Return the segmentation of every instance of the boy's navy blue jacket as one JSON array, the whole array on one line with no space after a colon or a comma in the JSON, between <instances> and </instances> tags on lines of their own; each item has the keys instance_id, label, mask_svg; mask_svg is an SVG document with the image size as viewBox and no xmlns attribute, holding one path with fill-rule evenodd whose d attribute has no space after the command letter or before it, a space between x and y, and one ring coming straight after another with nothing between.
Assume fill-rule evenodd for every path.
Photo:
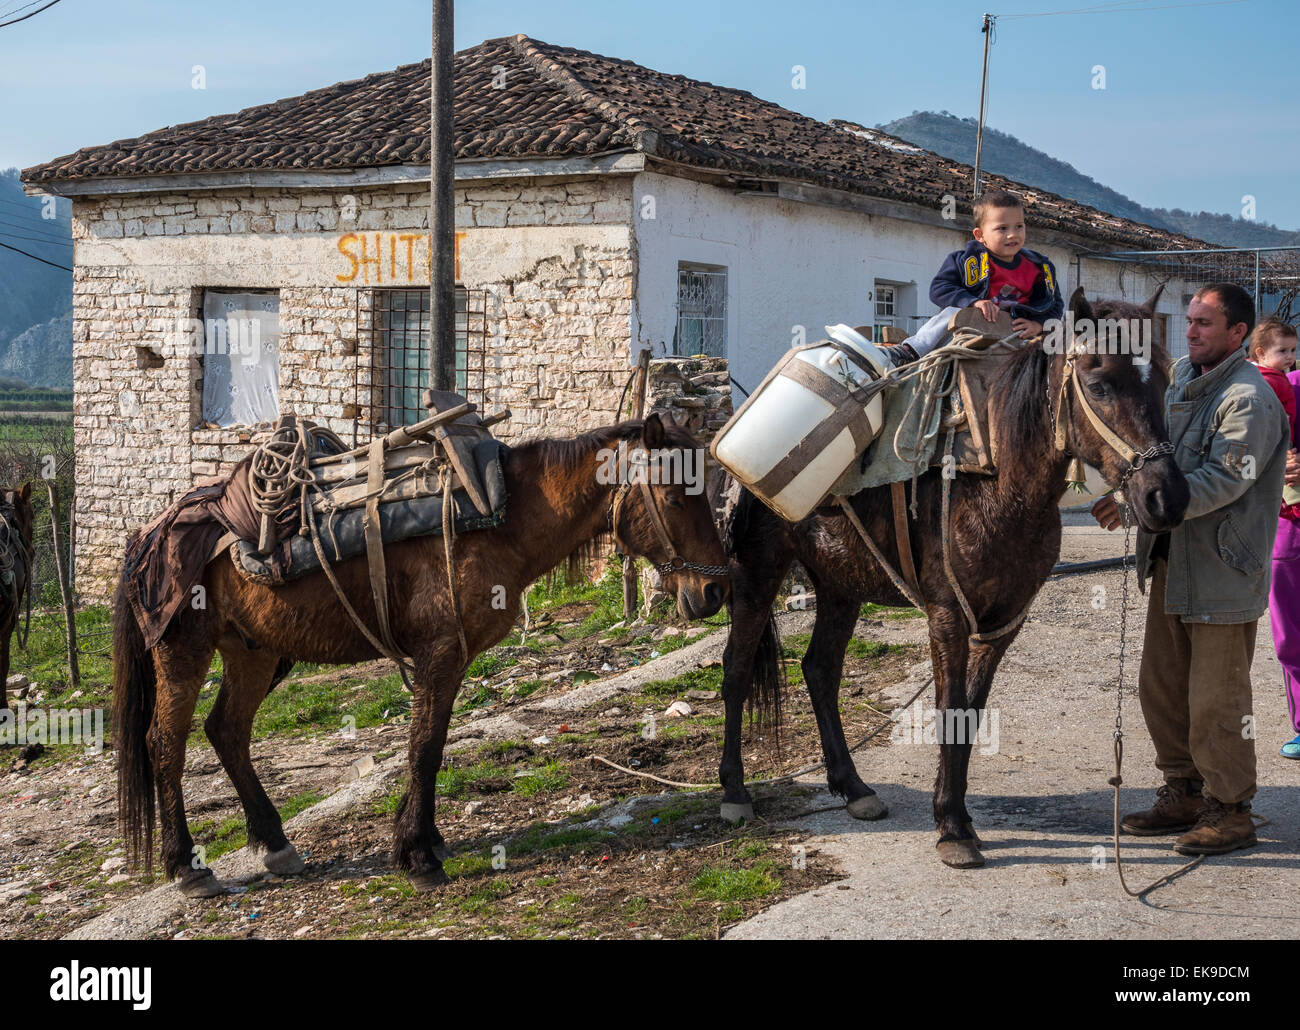
<instances>
[{"instance_id":1,"label":"boy's navy blue jacket","mask_svg":"<svg viewBox=\"0 0 1300 1030\"><path fill-rule=\"evenodd\" d=\"M930 292L930 300L941 307L971 307L977 300L986 299L990 272L990 261L995 260L984 245L972 239L963 250L951 252L932 281ZM1040 267L1044 274L1036 283L1028 301L1010 308L1012 318L1026 318L1039 323L1063 317L1064 306L1057 284L1054 266L1047 257L1023 247L1018 255Z\"/></svg>"}]
</instances>

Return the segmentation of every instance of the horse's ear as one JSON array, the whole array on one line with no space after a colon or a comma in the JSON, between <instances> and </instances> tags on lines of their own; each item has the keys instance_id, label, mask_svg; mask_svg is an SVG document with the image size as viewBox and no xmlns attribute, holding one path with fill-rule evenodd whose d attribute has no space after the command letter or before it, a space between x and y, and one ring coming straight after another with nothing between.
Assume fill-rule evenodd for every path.
<instances>
[{"instance_id":1,"label":"horse's ear","mask_svg":"<svg viewBox=\"0 0 1300 1030\"><path fill-rule=\"evenodd\" d=\"M1080 285L1071 296L1069 304L1069 309L1073 314L1075 321L1092 319L1092 309L1086 298L1084 288Z\"/></svg>"},{"instance_id":2,"label":"horse's ear","mask_svg":"<svg viewBox=\"0 0 1300 1030\"><path fill-rule=\"evenodd\" d=\"M24 502L30 502L31 488L31 483L29 481L24 483L19 493L19 498Z\"/></svg>"},{"instance_id":3,"label":"horse's ear","mask_svg":"<svg viewBox=\"0 0 1300 1030\"><path fill-rule=\"evenodd\" d=\"M1165 283L1160 283L1155 290L1145 303L1141 305L1141 309L1149 318L1155 314L1156 305L1165 288Z\"/></svg>"},{"instance_id":4,"label":"horse's ear","mask_svg":"<svg viewBox=\"0 0 1300 1030\"><path fill-rule=\"evenodd\" d=\"M642 436L645 446L652 450L660 448L664 442L665 432L659 413L653 413L644 420Z\"/></svg>"}]
</instances>

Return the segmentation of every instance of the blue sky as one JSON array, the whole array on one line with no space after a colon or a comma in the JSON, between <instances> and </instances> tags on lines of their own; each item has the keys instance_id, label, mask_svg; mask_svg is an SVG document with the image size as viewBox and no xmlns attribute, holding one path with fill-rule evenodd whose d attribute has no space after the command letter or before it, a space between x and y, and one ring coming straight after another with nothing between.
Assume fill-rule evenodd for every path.
<instances>
[{"instance_id":1,"label":"blue sky","mask_svg":"<svg viewBox=\"0 0 1300 1030\"><path fill-rule=\"evenodd\" d=\"M1241 214L1243 195L1256 198L1256 217L1288 229L1300 229L1300 109L1295 58L1300 6L1288 0L1181 6L1188 0L1141 0L1115 12L1012 19L1010 15L1097 6L1103 0L917 0L907 3L837 3L830 0L659 0L644 4L588 0L461 0L456 13L456 47L517 32L742 89L817 118L840 117L871 125L928 108L973 117L978 110L982 12L990 5L1000 17L991 54L989 122L1147 205ZM427 0L271 0L224 0L220 4L158 0L65 0L32 19L0 29L0 166L28 166L77 149L284 97L421 59L428 55L430 6ZM205 66L206 89L191 88L191 67ZM806 89L791 88L794 65L806 68ZM1105 89L1093 89L1095 65L1105 67ZM28 0L0 0L1 13Z\"/></svg>"}]
</instances>

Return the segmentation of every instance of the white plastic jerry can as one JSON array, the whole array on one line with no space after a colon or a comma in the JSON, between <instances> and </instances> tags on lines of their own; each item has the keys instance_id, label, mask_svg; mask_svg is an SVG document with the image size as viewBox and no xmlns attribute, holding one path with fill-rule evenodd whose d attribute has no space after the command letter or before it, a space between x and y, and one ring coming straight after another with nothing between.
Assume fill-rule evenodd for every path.
<instances>
[{"instance_id":1,"label":"white plastic jerry can","mask_svg":"<svg viewBox=\"0 0 1300 1030\"><path fill-rule=\"evenodd\" d=\"M790 349L717 435L710 450L717 461L773 510L792 523L802 520L825 500L832 486L869 446L883 426L883 401L878 391L868 399L861 388L884 376L891 364L875 344L847 325L826 326L829 339Z\"/></svg>"}]
</instances>

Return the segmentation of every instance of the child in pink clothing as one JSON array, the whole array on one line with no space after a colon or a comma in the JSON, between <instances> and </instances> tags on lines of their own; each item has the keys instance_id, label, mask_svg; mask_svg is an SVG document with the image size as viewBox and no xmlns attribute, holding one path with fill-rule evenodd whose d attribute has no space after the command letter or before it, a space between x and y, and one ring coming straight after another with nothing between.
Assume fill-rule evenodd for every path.
<instances>
[{"instance_id":1,"label":"child in pink clothing","mask_svg":"<svg viewBox=\"0 0 1300 1030\"><path fill-rule=\"evenodd\" d=\"M1280 749L1284 757L1300 760L1300 491L1288 486L1284 492L1273 556L1273 571L1270 593L1269 611L1276 652L1283 670L1290 717L1297 736ZM1293 450L1296 446L1297 400L1295 389L1300 380L1300 372L1293 372L1297 343L1297 329L1276 319L1265 319L1256 327L1250 339L1249 356L1281 400L1290 420Z\"/></svg>"}]
</instances>

